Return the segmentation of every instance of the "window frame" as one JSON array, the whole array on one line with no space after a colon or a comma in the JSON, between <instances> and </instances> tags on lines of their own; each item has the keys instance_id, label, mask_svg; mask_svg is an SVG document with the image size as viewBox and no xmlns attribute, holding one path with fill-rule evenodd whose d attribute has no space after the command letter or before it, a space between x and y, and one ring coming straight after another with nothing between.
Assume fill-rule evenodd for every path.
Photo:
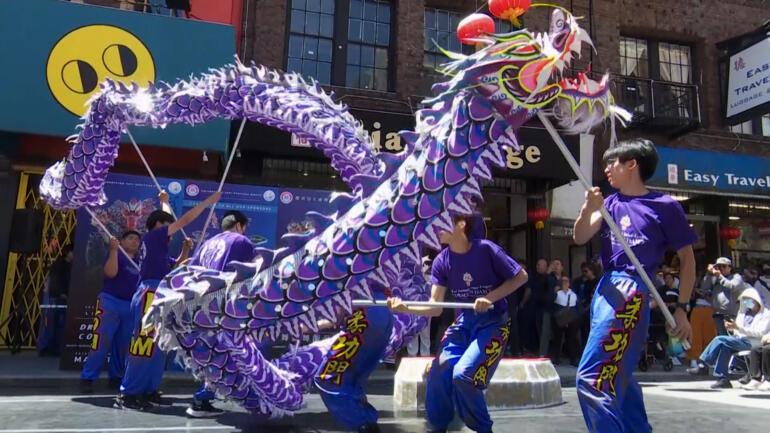
<instances>
[{"instance_id":1,"label":"window frame","mask_svg":"<svg viewBox=\"0 0 770 433\"><path fill-rule=\"evenodd\" d=\"M368 89L360 87L348 87L346 74L347 68L348 43L357 43L353 41L349 41L348 22L350 18L350 0L333 0L335 9L333 22L334 28L332 32L332 51L330 81L329 86L354 89L358 91L385 93L394 93L396 87L394 33L395 29L397 8L394 0L377 0L377 3L386 3L390 4L389 37L388 44L386 48L388 61L387 70L387 90ZM283 66L284 70L288 71L289 55L289 43L292 33L291 28L292 0L288 0L287 5L285 35L284 39L285 43ZM372 45L362 42L358 45ZM377 47L376 43L371 46Z\"/></svg>"},{"instance_id":2,"label":"window frame","mask_svg":"<svg viewBox=\"0 0 770 433\"><path fill-rule=\"evenodd\" d=\"M635 35L631 33L625 33L621 32L618 48L619 59L622 61L624 57L620 55L620 42L625 38L647 41L647 67L648 77L640 77L620 74L621 75L636 78L641 80L643 79L652 80L665 83L671 83L679 85L695 85L695 77L698 67L694 44L687 42L658 38ZM689 76L689 82L682 83L682 82L669 81L661 79L661 72L660 49L661 44L684 46L688 48L690 53ZM619 68L619 74L622 70L623 69ZM670 62L666 64L674 64Z\"/></svg>"}]
</instances>

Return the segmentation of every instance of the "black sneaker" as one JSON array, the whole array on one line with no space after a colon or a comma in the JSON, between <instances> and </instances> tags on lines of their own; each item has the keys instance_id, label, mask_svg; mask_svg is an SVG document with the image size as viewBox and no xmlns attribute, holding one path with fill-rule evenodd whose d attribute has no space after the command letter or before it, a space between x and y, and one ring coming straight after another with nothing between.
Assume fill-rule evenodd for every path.
<instances>
[{"instance_id":1,"label":"black sneaker","mask_svg":"<svg viewBox=\"0 0 770 433\"><path fill-rule=\"evenodd\" d=\"M738 380L741 385L747 385L752 379L751 375L747 373L747 374L742 377Z\"/></svg>"},{"instance_id":2,"label":"black sneaker","mask_svg":"<svg viewBox=\"0 0 770 433\"><path fill-rule=\"evenodd\" d=\"M133 395L118 394L114 402L113 407L117 409L127 409L141 411L148 411L153 407L147 401L139 396Z\"/></svg>"},{"instance_id":3,"label":"black sneaker","mask_svg":"<svg viewBox=\"0 0 770 433\"><path fill-rule=\"evenodd\" d=\"M358 429L358 433L380 433L381 431L376 423L370 423L362 426Z\"/></svg>"},{"instance_id":4,"label":"black sneaker","mask_svg":"<svg viewBox=\"0 0 770 433\"><path fill-rule=\"evenodd\" d=\"M172 406L173 402L169 399L162 397L162 392L158 391L156 391L144 395L145 398L148 403L154 406L161 406L168 407Z\"/></svg>"},{"instance_id":5,"label":"black sneaker","mask_svg":"<svg viewBox=\"0 0 770 433\"><path fill-rule=\"evenodd\" d=\"M712 384L710 388L713 389L731 389L732 387L730 380L726 378L719 378L716 383Z\"/></svg>"},{"instance_id":6,"label":"black sneaker","mask_svg":"<svg viewBox=\"0 0 770 433\"><path fill-rule=\"evenodd\" d=\"M213 406L209 400L205 400L203 401L193 401L186 410L186 414L191 417L196 418L216 417L225 412L224 411Z\"/></svg>"},{"instance_id":7,"label":"black sneaker","mask_svg":"<svg viewBox=\"0 0 770 433\"><path fill-rule=\"evenodd\" d=\"M93 383L95 381L86 379L81 379L79 388L81 394L91 394L94 392Z\"/></svg>"},{"instance_id":8,"label":"black sneaker","mask_svg":"<svg viewBox=\"0 0 770 433\"><path fill-rule=\"evenodd\" d=\"M108 381L108 387L111 389L118 390L119 392L119 389L122 383L122 378L110 378Z\"/></svg>"}]
</instances>

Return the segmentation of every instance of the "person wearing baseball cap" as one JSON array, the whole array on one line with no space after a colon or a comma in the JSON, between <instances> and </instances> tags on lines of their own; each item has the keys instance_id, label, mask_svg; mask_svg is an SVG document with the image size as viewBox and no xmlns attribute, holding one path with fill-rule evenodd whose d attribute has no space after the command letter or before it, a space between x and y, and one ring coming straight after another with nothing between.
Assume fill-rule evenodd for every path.
<instances>
[{"instance_id":1,"label":"person wearing baseball cap","mask_svg":"<svg viewBox=\"0 0 770 433\"><path fill-rule=\"evenodd\" d=\"M727 330L724 325L725 318L729 318L734 319L737 314L739 305L738 298L741 293L747 286L740 274L734 272L732 260L727 257L719 257L714 264L709 264L707 268L707 272L702 284L702 288L706 293L710 292L714 311L714 322L717 329L718 335L727 335Z\"/></svg>"}]
</instances>

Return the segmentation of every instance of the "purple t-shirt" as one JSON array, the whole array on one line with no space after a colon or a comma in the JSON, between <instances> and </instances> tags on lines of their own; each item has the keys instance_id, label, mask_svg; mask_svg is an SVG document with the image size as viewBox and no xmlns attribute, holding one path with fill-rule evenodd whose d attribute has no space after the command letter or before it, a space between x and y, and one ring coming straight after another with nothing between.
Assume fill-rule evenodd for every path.
<instances>
[{"instance_id":1,"label":"purple t-shirt","mask_svg":"<svg viewBox=\"0 0 770 433\"><path fill-rule=\"evenodd\" d=\"M197 251L190 264L192 265L205 267L209 269L223 270L226 264L231 261L250 262L254 260L255 256L255 248L252 242L245 236L235 232L229 231L225 231L214 236L206 241Z\"/></svg>"},{"instance_id":2,"label":"purple t-shirt","mask_svg":"<svg viewBox=\"0 0 770 433\"><path fill-rule=\"evenodd\" d=\"M643 196L626 196L616 192L605 199L605 206L623 233L626 240L649 275L654 275L668 246L676 251L686 246L696 243L698 239L697 234L692 230L680 204L669 196L653 191ZM602 254L603 266L606 271L616 270L636 274L635 269L607 225L603 222L601 232Z\"/></svg>"},{"instance_id":3,"label":"purple t-shirt","mask_svg":"<svg viewBox=\"0 0 770 433\"><path fill-rule=\"evenodd\" d=\"M141 265L141 269L140 273L141 281L152 280L160 280L171 271L171 263L173 259L169 257L169 245L168 226L162 226L162 227L149 231L143 238L144 258Z\"/></svg>"},{"instance_id":4,"label":"purple t-shirt","mask_svg":"<svg viewBox=\"0 0 770 433\"><path fill-rule=\"evenodd\" d=\"M443 249L434 260L431 273L431 283L448 288L454 298L459 302L474 302L476 298L484 296L518 274L521 269L520 265L505 253L502 248L490 241L482 239L473 239L471 243L471 247L469 251L463 254L454 253L448 248ZM503 299L495 303L495 310L505 311L507 301Z\"/></svg>"},{"instance_id":5,"label":"purple t-shirt","mask_svg":"<svg viewBox=\"0 0 770 433\"><path fill-rule=\"evenodd\" d=\"M102 291L123 300L131 300L137 288L139 280L139 272L129 260L125 256L122 252L117 252L118 270L114 278L104 277ZM108 254L107 259L110 259ZM106 265L107 260L104 261Z\"/></svg>"}]
</instances>

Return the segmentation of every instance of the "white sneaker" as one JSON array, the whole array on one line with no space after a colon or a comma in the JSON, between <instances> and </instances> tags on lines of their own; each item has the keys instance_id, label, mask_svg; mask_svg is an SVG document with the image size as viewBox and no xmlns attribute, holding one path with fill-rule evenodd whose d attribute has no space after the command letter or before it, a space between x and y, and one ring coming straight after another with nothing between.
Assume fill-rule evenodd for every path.
<instances>
[{"instance_id":1,"label":"white sneaker","mask_svg":"<svg viewBox=\"0 0 770 433\"><path fill-rule=\"evenodd\" d=\"M691 368L695 368L698 367L698 363L697 360L694 359L690 361L690 366Z\"/></svg>"},{"instance_id":2,"label":"white sneaker","mask_svg":"<svg viewBox=\"0 0 770 433\"><path fill-rule=\"evenodd\" d=\"M749 383L744 385L740 388L751 391L756 390L764 383L760 381L755 379L752 379Z\"/></svg>"},{"instance_id":3,"label":"white sneaker","mask_svg":"<svg viewBox=\"0 0 770 433\"><path fill-rule=\"evenodd\" d=\"M671 360L674 366L682 366L682 364L678 357L672 357Z\"/></svg>"},{"instance_id":4,"label":"white sneaker","mask_svg":"<svg viewBox=\"0 0 770 433\"><path fill-rule=\"evenodd\" d=\"M757 388L758 391L770 391L770 381L766 380L762 382L761 383Z\"/></svg>"}]
</instances>

